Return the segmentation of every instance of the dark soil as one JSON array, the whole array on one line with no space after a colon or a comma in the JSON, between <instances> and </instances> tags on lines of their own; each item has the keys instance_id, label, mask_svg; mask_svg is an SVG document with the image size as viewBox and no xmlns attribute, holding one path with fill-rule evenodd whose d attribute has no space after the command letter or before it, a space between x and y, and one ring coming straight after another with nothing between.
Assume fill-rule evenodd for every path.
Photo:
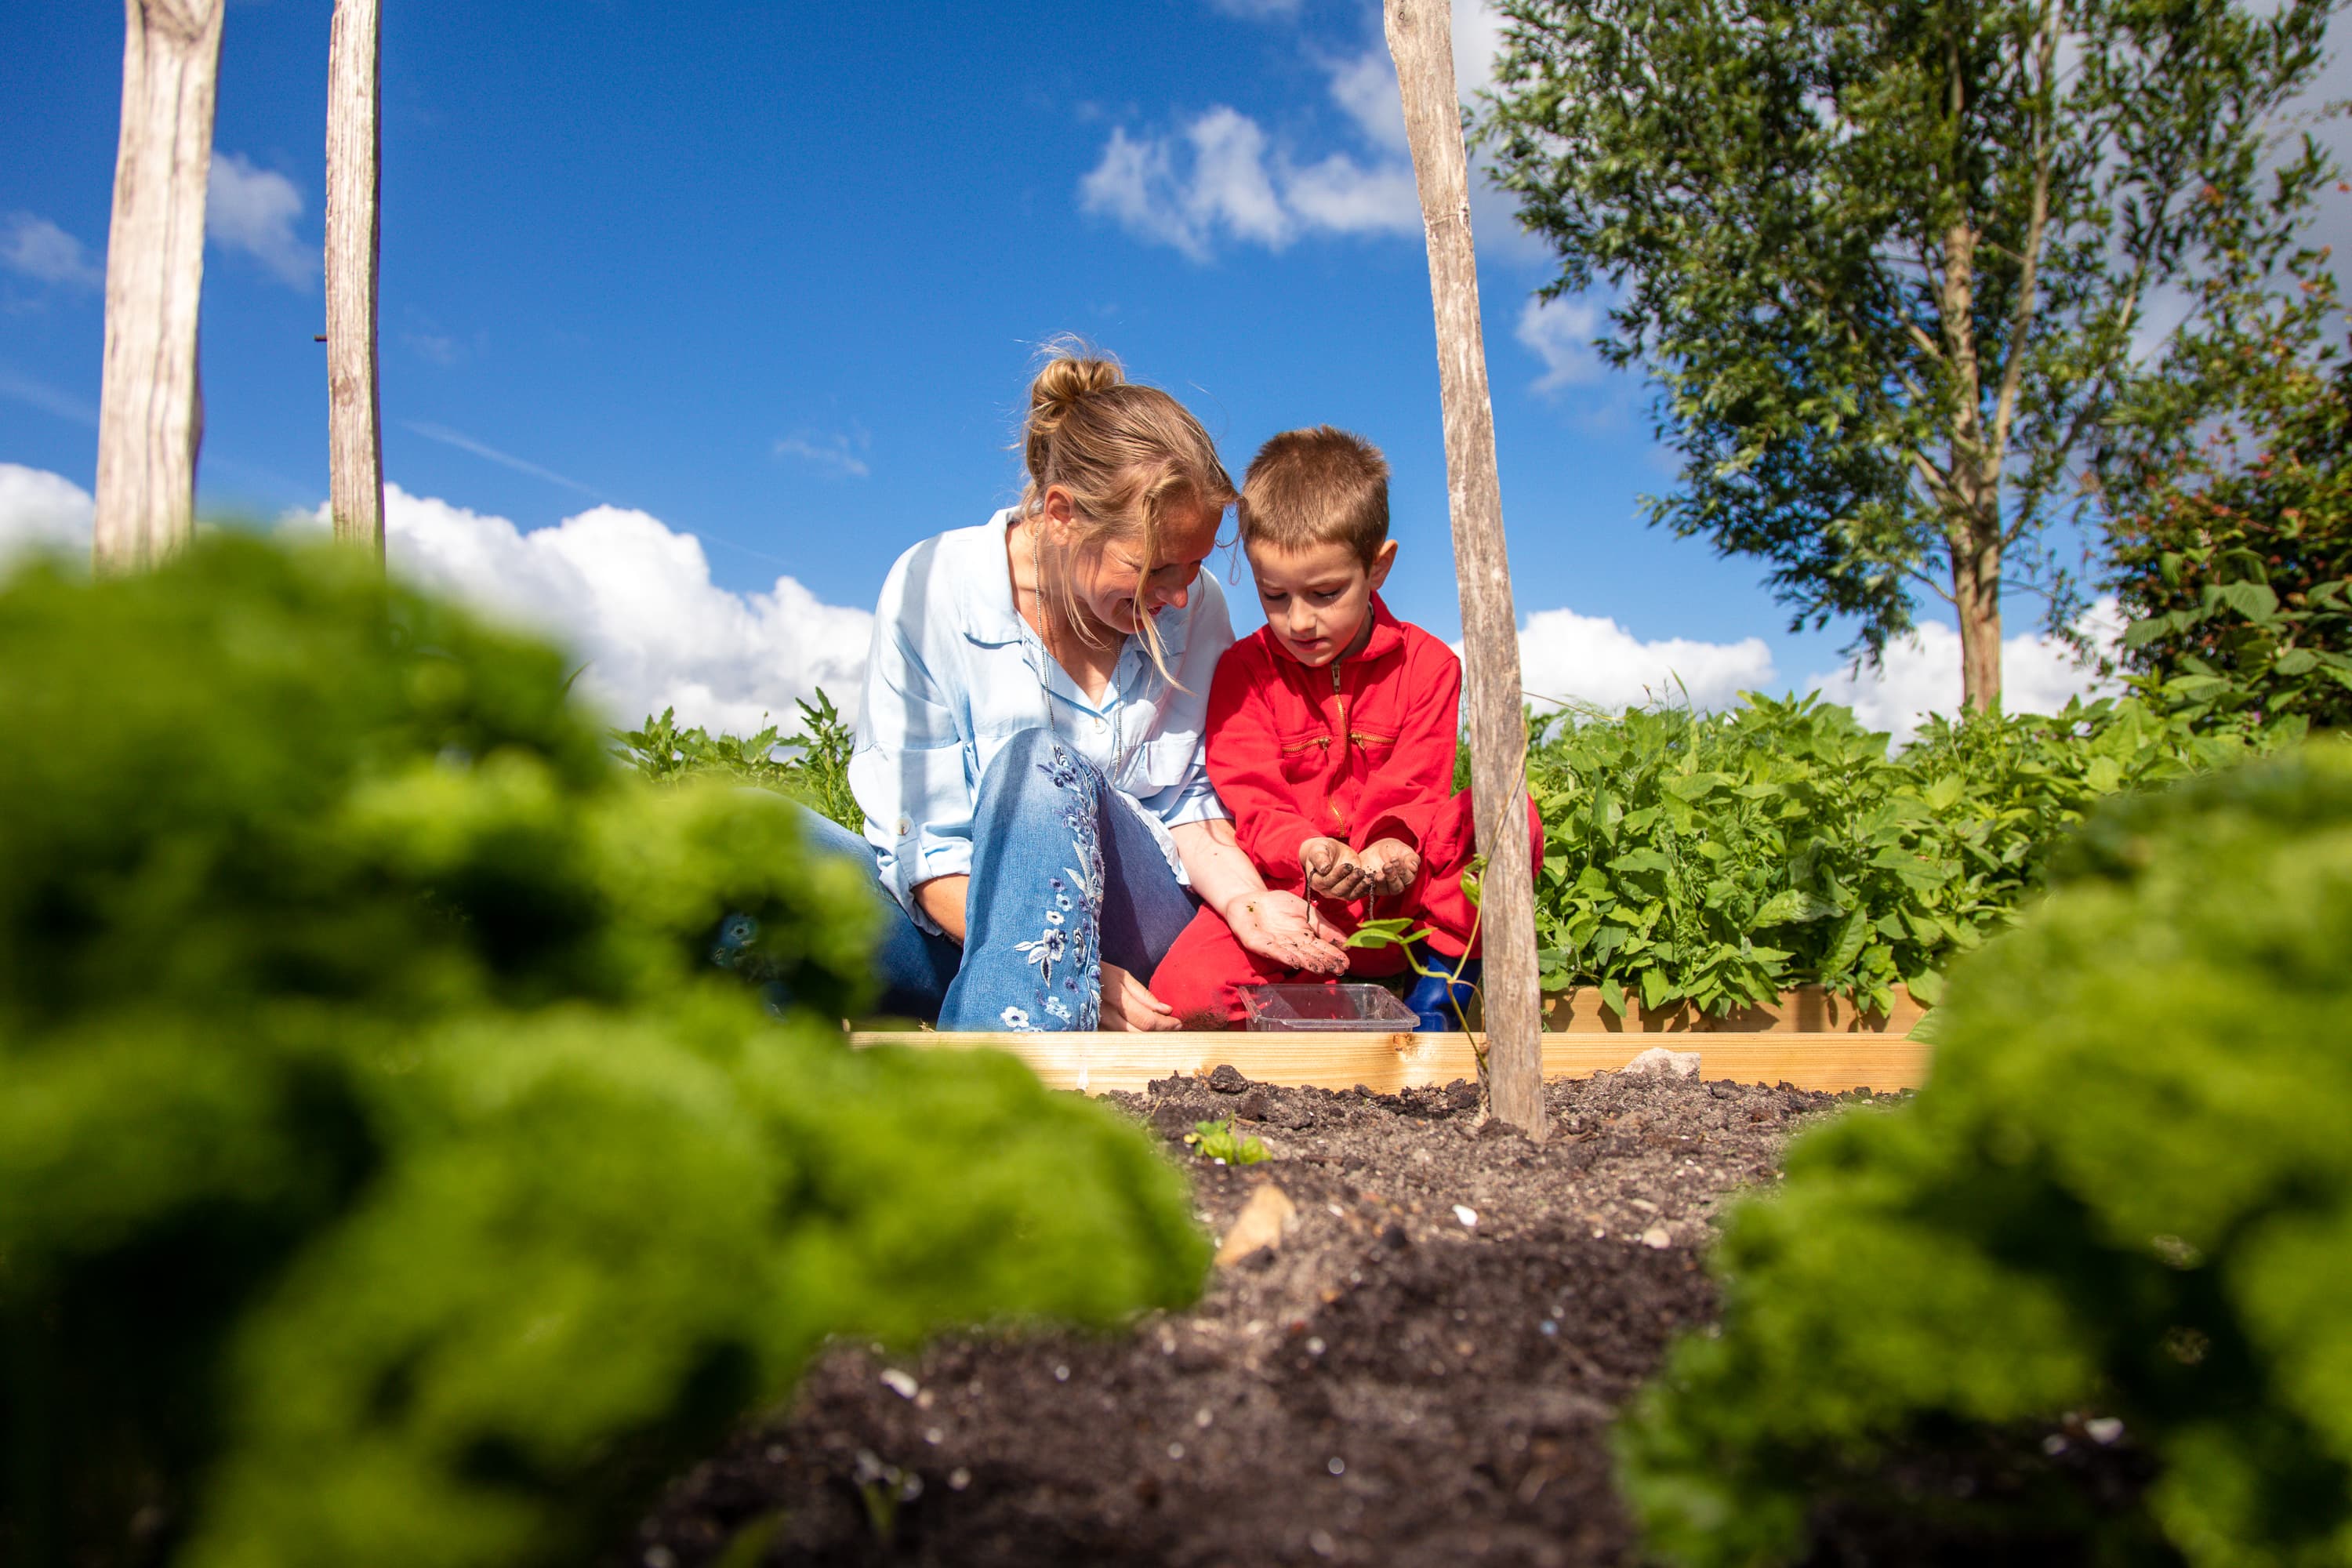
<instances>
[{"instance_id":1,"label":"dark soil","mask_svg":"<svg viewBox=\"0 0 2352 1568\"><path fill-rule=\"evenodd\" d=\"M1793 1089L1615 1074L1549 1086L1554 1136L1541 1146L1478 1119L1470 1085L1384 1096L1252 1086L1225 1068L1208 1079L1173 1079L1117 1100L1177 1145L1197 1121L1237 1115L1275 1157L1245 1169L1200 1164L1197 1191L1204 1222L1222 1236L1262 1184L1277 1184L1297 1212L1279 1244L1220 1270L1193 1310L1147 1317L1129 1334L947 1339L902 1363L842 1346L814 1367L789 1412L745 1433L675 1488L630 1552L649 1568L751 1563L1001 1565L1340 1563L1584 1565L1633 1561L1629 1526L1610 1479L1605 1427L1676 1331L1710 1316L1715 1298L1699 1257L1719 1205L1741 1188L1771 1182L1790 1127L1835 1101Z\"/></svg>"}]
</instances>

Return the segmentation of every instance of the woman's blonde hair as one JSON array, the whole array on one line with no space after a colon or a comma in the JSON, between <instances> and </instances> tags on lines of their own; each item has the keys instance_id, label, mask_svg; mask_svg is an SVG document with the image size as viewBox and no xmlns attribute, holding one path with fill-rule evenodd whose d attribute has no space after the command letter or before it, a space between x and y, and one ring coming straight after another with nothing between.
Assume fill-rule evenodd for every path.
<instances>
[{"instance_id":1,"label":"woman's blonde hair","mask_svg":"<svg viewBox=\"0 0 2352 1568\"><path fill-rule=\"evenodd\" d=\"M1041 514L1047 489L1058 485L1069 494L1077 526L1071 549L1092 550L1114 538L1134 541L1148 573L1157 554L1163 521L1177 506L1201 506L1222 511L1236 499L1235 488L1203 426L1181 404L1161 390L1129 382L1118 360L1080 342L1065 339L1050 346L1051 357L1033 380L1022 446L1027 474L1021 507L1024 518ZM1089 634L1065 559L1053 573L1061 618L1083 638ZM1143 583L1138 579L1138 621L1150 656L1160 673L1172 681L1151 616L1142 613Z\"/></svg>"}]
</instances>

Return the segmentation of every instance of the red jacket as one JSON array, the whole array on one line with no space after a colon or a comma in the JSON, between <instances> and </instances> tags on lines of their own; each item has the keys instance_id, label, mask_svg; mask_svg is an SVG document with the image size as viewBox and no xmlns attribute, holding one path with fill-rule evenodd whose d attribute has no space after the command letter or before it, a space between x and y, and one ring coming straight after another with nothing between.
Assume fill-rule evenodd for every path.
<instances>
[{"instance_id":1,"label":"red jacket","mask_svg":"<svg viewBox=\"0 0 2352 1568\"><path fill-rule=\"evenodd\" d=\"M1208 707L1206 760L1211 779L1234 818L1238 839L1271 888L1304 892L1298 848L1310 837L1329 837L1358 849L1384 837L1415 846L1432 873L1451 866L1455 879L1473 852L1466 812L1452 799L1462 670L1450 648L1418 626L1399 622L1375 595L1372 632L1361 652L1318 669L1301 665L1265 628L1234 645L1217 666ZM1459 891L1430 887L1430 905L1461 903ZM1529 806L1535 863L1541 866L1540 825Z\"/></svg>"}]
</instances>

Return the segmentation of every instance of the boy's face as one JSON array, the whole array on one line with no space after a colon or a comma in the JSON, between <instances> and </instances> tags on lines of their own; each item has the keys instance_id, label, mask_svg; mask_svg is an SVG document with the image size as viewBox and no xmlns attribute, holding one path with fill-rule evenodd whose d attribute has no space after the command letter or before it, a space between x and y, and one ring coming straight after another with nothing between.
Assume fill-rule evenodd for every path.
<instances>
[{"instance_id":1,"label":"boy's face","mask_svg":"<svg viewBox=\"0 0 2352 1568\"><path fill-rule=\"evenodd\" d=\"M1328 542L1290 552L1256 541L1245 545L1264 612L1273 635L1292 656L1309 668L1321 668L1360 650L1368 639L1371 625L1370 598L1385 581L1397 552L1395 541L1384 542L1368 565L1351 546Z\"/></svg>"}]
</instances>

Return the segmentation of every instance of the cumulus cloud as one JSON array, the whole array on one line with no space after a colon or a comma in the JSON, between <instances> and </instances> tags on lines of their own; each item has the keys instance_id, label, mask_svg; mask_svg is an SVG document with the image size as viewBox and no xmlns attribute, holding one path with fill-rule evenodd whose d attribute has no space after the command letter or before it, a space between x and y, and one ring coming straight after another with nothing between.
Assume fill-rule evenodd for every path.
<instances>
[{"instance_id":1,"label":"cumulus cloud","mask_svg":"<svg viewBox=\"0 0 2352 1568\"><path fill-rule=\"evenodd\" d=\"M1532 296L1524 304L1513 333L1518 342L1536 354L1546 369L1533 385L1539 392L1555 392L1570 386L1589 384L1600 381L1608 371L1592 344L1602 320L1599 304L1581 298L1547 300Z\"/></svg>"},{"instance_id":2,"label":"cumulus cloud","mask_svg":"<svg viewBox=\"0 0 2352 1568\"><path fill-rule=\"evenodd\" d=\"M872 617L866 610L826 605L792 576L778 577L769 590L740 595L714 584L701 542L640 510L602 505L546 528L524 531L510 521L386 486L386 554L391 569L418 583L473 603L488 613L555 636L587 663L578 689L613 718L628 722L674 706L681 721L741 733L797 718L793 703L822 687L844 707L853 708L867 650ZM303 524L325 526L324 508Z\"/></svg>"},{"instance_id":3,"label":"cumulus cloud","mask_svg":"<svg viewBox=\"0 0 2352 1568\"><path fill-rule=\"evenodd\" d=\"M1775 679L1772 652L1759 637L1721 643L1677 637L1644 642L1612 619L1561 608L1533 613L1519 635L1522 688L1539 709L1571 703L1617 710L1662 700L1715 710L1735 704L1741 690L1765 688Z\"/></svg>"},{"instance_id":4,"label":"cumulus cloud","mask_svg":"<svg viewBox=\"0 0 2352 1568\"><path fill-rule=\"evenodd\" d=\"M1907 738L1930 712L1956 713L1961 706L1960 647L1956 627L1924 622L1914 637L1890 647L1876 670L1847 668L1811 676L1807 684L1832 700L1852 706L1865 727L1894 731L1898 741ZM2054 713L2072 698L2116 694L2121 688L2081 663L2067 640L2030 631L2005 638L2002 644L2003 707L2010 712ZM2095 648L2112 656L2119 647L2123 620L2116 599L2103 596L2078 622L2076 629L2090 639Z\"/></svg>"},{"instance_id":5,"label":"cumulus cloud","mask_svg":"<svg viewBox=\"0 0 2352 1568\"><path fill-rule=\"evenodd\" d=\"M793 729L797 701L822 689L853 712L873 624L868 611L824 604L794 578L780 575L767 591L735 593L713 583L701 541L641 511L601 505L551 527L525 531L510 521L386 486L386 555L392 570L413 582L466 601L486 615L553 637L587 665L576 688L614 721L631 723L672 706L682 721L748 734L772 720ZM0 572L35 550L88 558L93 498L62 475L0 462ZM305 532L327 528L326 509L289 517L287 526Z\"/></svg>"},{"instance_id":6,"label":"cumulus cloud","mask_svg":"<svg viewBox=\"0 0 2352 1568\"><path fill-rule=\"evenodd\" d=\"M292 181L281 174L258 167L240 154L216 152L212 162L207 192L206 227L208 237L224 247L247 253L279 280L294 287L307 289L320 274L323 263L318 248L305 245L295 234L295 224L303 213L304 200Z\"/></svg>"},{"instance_id":7,"label":"cumulus cloud","mask_svg":"<svg viewBox=\"0 0 2352 1568\"><path fill-rule=\"evenodd\" d=\"M40 282L63 285L82 289L93 289L103 284L103 271L82 242L50 220L27 212L15 212L0 221L0 266Z\"/></svg>"},{"instance_id":8,"label":"cumulus cloud","mask_svg":"<svg viewBox=\"0 0 2352 1568\"><path fill-rule=\"evenodd\" d=\"M1078 184L1081 210L1115 221L1134 237L1205 262L1222 244L1256 245L1276 252L1303 238L1339 236L1403 236L1419 232L1421 216L1394 71L1384 43L1338 57L1309 42L1306 51L1326 75L1328 94L1362 146L1309 157L1270 136L1258 119L1228 105L1213 106L1169 133L1138 135L1115 126L1097 163ZM1457 88L1466 100L1490 86L1504 22L1480 0L1454 7L1453 26ZM1478 232L1517 258L1527 258L1527 245L1507 203L1474 174L1472 200ZM1297 4L1251 0L1210 0L1217 9L1263 21L1293 16Z\"/></svg>"},{"instance_id":9,"label":"cumulus cloud","mask_svg":"<svg viewBox=\"0 0 2352 1568\"><path fill-rule=\"evenodd\" d=\"M0 573L29 552L42 552L85 559L89 548L94 502L90 494L58 474L0 461Z\"/></svg>"}]
</instances>

